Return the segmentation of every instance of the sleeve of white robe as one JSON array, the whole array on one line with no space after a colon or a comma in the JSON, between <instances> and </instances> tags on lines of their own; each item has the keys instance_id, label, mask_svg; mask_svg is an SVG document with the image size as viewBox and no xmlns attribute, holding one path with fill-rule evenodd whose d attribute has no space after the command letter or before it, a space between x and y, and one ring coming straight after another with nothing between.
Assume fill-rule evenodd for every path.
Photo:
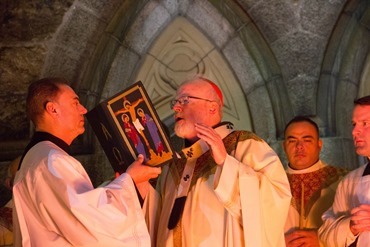
<instances>
[{"instance_id":1,"label":"sleeve of white robe","mask_svg":"<svg viewBox=\"0 0 370 247\"><path fill-rule=\"evenodd\" d=\"M44 224L51 230L61 234L73 245L80 245L89 242L99 242L109 245L110 239L119 240L123 242L137 242L139 247L141 241L146 244L143 246L150 246L149 237L133 182L129 175L123 174L105 187L94 189L86 172L78 161L72 157L58 151L52 150L49 155L47 161L47 171L43 172L36 178L37 190L35 201L38 206L39 213L44 220ZM131 241L134 239L138 241Z\"/></svg>"},{"instance_id":2,"label":"sleeve of white robe","mask_svg":"<svg viewBox=\"0 0 370 247\"><path fill-rule=\"evenodd\" d=\"M159 217L161 213L161 207L160 209L161 202L159 194L152 186L148 186L150 187L149 192L146 197L144 201L143 209L144 215L148 228L149 234L151 238L151 246L155 246L158 226Z\"/></svg>"},{"instance_id":3,"label":"sleeve of white robe","mask_svg":"<svg viewBox=\"0 0 370 247\"><path fill-rule=\"evenodd\" d=\"M337 188L335 198L332 207L327 210L322 216L323 224L319 229L318 233L321 241L327 246L340 247L344 246L348 246L355 241L356 237L352 233L350 229L350 209L357 206L353 200L356 196L354 190L355 187L353 183L351 178L355 173L351 172L350 176L346 176L339 184Z\"/></svg>"},{"instance_id":4,"label":"sleeve of white robe","mask_svg":"<svg viewBox=\"0 0 370 247\"><path fill-rule=\"evenodd\" d=\"M282 165L276 153L263 141L257 141L253 139L249 139L238 143L236 152L228 155L222 168L218 168L215 178L215 191L225 206L234 217L238 218L244 229L245 242L245 246L260 246L264 247L271 246L285 246L284 233L284 227L290 203L291 197L290 189L286 174Z\"/></svg>"}]
</instances>

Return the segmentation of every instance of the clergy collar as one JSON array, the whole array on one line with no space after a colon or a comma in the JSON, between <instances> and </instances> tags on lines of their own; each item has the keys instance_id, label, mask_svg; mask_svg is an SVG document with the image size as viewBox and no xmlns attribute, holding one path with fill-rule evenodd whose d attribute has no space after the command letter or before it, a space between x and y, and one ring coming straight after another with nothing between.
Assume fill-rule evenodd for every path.
<instances>
[{"instance_id":1,"label":"clergy collar","mask_svg":"<svg viewBox=\"0 0 370 247\"><path fill-rule=\"evenodd\" d=\"M290 174L301 174L313 172L318 170L324 167L325 166L320 159L316 163L307 168L303 169L294 169L290 167L290 164L288 164L287 172Z\"/></svg>"},{"instance_id":2,"label":"clergy collar","mask_svg":"<svg viewBox=\"0 0 370 247\"><path fill-rule=\"evenodd\" d=\"M33 137L31 140L30 144L34 143L33 145L37 144L38 142L45 141L49 141L53 143L62 149L67 153L70 154L70 147L66 142L59 138L47 132L42 132L36 131L38 132L35 132Z\"/></svg>"},{"instance_id":3,"label":"clergy collar","mask_svg":"<svg viewBox=\"0 0 370 247\"><path fill-rule=\"evenodd\" d=\"M27 146L23 154L19 164L18 170L19 170L24 157L29 150L38 143L44 141L49 141L53 143L63 150L67 153L70 154L70 148L68 144L61 139L47 132L44 132L39 131L35 132L30 142Z\"/></svg>"},{"instance_id":4,"label":"clergy collar","mask_svg":"<svg viewBox=\"0 0 370 247\"><path fill-rule=\"evenodd\" d=\"M370 162L368 162L366 166L362 176L365 176L370 175Z\"/></svg>"}]
</instances>

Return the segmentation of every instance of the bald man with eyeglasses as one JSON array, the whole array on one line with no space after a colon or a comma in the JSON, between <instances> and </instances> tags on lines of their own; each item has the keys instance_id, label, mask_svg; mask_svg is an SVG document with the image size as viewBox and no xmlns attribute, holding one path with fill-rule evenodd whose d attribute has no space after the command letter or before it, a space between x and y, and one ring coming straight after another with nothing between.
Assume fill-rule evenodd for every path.
<instances>
[{"instance_id":1,"label":"bald man with eyeglasses","mask_svg":"<svg viewBox=\"0 0 370 247\"><path fill-rule=\"evenodd\" d=\"M216 84L205 78L197 77L182 84L177 91L175 99L171 101L171 106L174 112L176 135L184 139L184 147L179 155L180 159L162 168L162 174L158 180L156 189L151 187L145 199L144 208L152 240L152 246L168 247L173 246L210 246L214 247L229 246L249 246L253 247L284 246L284 226L291 197L288 180L283 167L278 157L268 144L252 132L234 130L231 122L222 122L223 97L220 89Z\"/></svg>"}]
</instances>

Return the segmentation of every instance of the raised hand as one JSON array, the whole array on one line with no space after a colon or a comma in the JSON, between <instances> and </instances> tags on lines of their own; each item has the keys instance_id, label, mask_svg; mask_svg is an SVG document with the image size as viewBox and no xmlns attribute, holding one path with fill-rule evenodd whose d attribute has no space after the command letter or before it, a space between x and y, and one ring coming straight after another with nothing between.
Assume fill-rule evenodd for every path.
<instances>
[{"instance_id":1,"label":"raised hand","mask_svg":"<svg viewBox=\"0 0 370 247\"><path fill-rule=\"evenodd\" d=\"M221 166L223 165L226 158L227 154L224 144L221 137L212 127L206 126L202 124L195 124L195 128L197 132L197 136L208 144L211 150L213 158L216 163L216 164Z\"/></svg>"}]
</instances>

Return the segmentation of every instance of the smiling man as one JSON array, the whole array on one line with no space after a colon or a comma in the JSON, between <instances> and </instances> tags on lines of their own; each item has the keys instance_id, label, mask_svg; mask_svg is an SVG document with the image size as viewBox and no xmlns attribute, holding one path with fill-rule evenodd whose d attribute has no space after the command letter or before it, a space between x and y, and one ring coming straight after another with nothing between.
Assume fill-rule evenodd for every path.
<instances>
[{"instance_id":1,"label":"smiling man","mask_svg":"<svg viewBox=\"0 0 370 247\"><path fill-rule=\"evenodd\" d=\"M290 183L292 195L293 196L285 228L285 238L287 247L302 246L322 246L319 241L317 230L322 224L321 216L332 204L338 183L345 173L344 169L334 167L326 164L319 158L323 143L319 136L319 130L317 125L314 121L307 117L301 116L297 116L290 121L286 126L285 130L283 147L289 162L287 170L288 178Z\"/></svg>"},{"instance_id":2,"label":"smiling man","mask_svg":"<svg viewBox=\"0 0 370 247\"><path fill-rule=\"evenodd\" d=\"M164 247L175 246L199 246L226 247L257 246L261 247L274 246L284 246L284 236L283 229L291 196L287 179L284 169L278 157L268 144L252 132L234 130L232 124L228 122L222 122L223 97L220 89L213 82L201 77L198 77L181 84L171 105L175 116L175 134L184 139L184 146L180 155L181 159L164 167L157 184L157 191L151 190L145 202L147 206L147 214L150 231L153 241L152 245Z\"/></svg>"},{"instance_id":3,"label":"smiling man","mask_svg":"<svg viewBox=\"0 0 370 247\"><path fill-rule=\"evenodd\" d=\"M328 246L339 247L343 246L358 247L366 247L370 246L370 168L369 161L367 164L363 165L349 173L341 182L338 187L333 205L323 216L324 223L319 230L320 239ZM370 95L358 99L354 101L354 107L352 117L352 124L353 126L352 135L356 152L358 155L366 157L368 161L370 157Z\"/></svg>"}]
</instances>

